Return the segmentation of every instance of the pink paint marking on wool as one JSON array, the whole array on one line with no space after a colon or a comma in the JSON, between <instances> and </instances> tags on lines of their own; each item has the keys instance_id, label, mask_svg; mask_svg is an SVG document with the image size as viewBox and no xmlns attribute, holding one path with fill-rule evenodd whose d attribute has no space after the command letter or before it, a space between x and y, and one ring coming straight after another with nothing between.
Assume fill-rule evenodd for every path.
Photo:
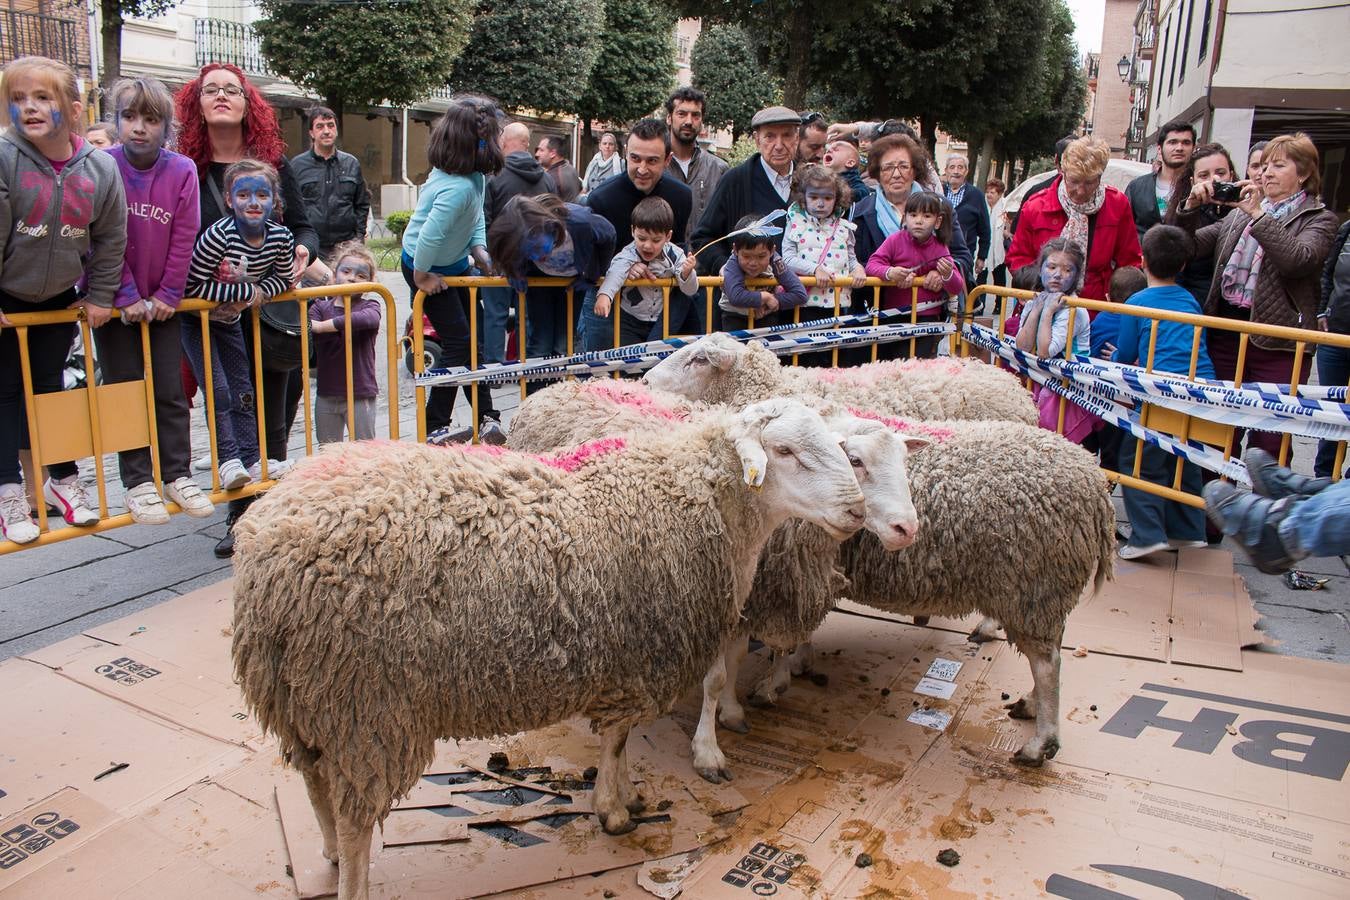
<instances>
[{"instance_id":1,"label":"pink paint marking on wool","mask_svg":"<svg viewBox=\"0 0 1350 900\"><path fill-rule=\"evenodd\" d=\"M685 421L688 417L686 412L662 405L645 390L628 384L611 380L587 386L585 390L589 393L596 395L616 405L631 407L646 416L674 421Z\"/></svg>"},{"instance_id":2,"label":"pink paint marking on wool","mask_svg":"<svg viewBox=\"0 0 1350 900\"><path fill-rule=\"evenodd\" d=\"M588 462L596 458L622 450L626 445L626 439L619 437L600 439L583 444L562 453L538 458L546 465L568 472L574 472Z\"/></svg>"},{"instance_id":3,"label":"pink paint marking on wool","mask_svg":"<svg viewBox=\"0 0 1350 900\"><path fill-rule=\"evenodd\" d=\"M962 365L949 358L938 357L930 359L912 360L905 363L906 368L925 370L935 370L947 375L955 375L963 371Z\"/></svg>"},{"instance_id":4,"label":"pink paint marking on wool","mask_svg":"<svg viewBox=\"0 0 1350 900\"><path fill-rule=\"evenodd\" d=\"M895 417L885 416L871 411L849 408L849 413L857 417L879 422L894 431L904 434L914 434L931 438L934 442L941 443L953 437L955 433L950 429L929 425L921 422Z\"/></svg>"}]
</instances>

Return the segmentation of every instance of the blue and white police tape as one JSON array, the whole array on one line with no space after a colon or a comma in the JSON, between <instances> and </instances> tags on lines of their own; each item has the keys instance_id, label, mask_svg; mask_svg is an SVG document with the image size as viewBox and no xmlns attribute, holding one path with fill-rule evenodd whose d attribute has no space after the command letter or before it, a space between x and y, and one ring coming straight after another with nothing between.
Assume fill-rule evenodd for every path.
<instances>
[{"instance_id":1,"label":"blue and white police tape","mask_svg":"<svg viewBox=\"0 0 1350 900\"><path fill-rule=\"evenodd\" d=\"M643 371L677 350L698 340L696 336L688 338L671 338L602 351L548 358L525 363L494 365L475 370L462 367L432 370L416 377L417 386L459 386L471 384L503 384L524 380L545 380L580 375ZM728 333L744 341L755 340L779 355L821 351L841 347L886 343L954 332L954 326L949 323L936 323L866 326L839 331L814 330L797 333L754 329Z\"/></svg>"},{"instance_id":2,"label":"blue and white police tape","mask_svg":"<svg viewBox=\"0 0 1350 900\"><path fill-rule=\"evenodd\" d=\"M1334 440L1350 440L1350 406L1332 401L1290 396L1261 388L1236 388L1229 382L1202 380L1193 382L1167 373L1148 373L1139 368L1103 360L1048 358L1041 358L1016 348L1010 338L1000 342L995 332L983 326L967 324L962 333L972 343L995 352L1006 361L1023 371L1037 371L1070 379L1083 392L1113 401L1122 396L1227 425Z\"/></svg>"}]
</instances>

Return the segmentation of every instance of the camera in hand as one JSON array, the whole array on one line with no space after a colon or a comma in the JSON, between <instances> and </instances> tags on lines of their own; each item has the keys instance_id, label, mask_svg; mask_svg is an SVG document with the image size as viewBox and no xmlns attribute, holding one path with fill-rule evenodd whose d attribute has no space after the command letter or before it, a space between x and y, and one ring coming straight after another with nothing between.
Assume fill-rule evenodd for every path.
<instances>
[{"instance_id":1,"label":"camera in hand","mask_svg":"<svg viewBox=\"0 0 1350 900\"><path fill-rule=\"evenodd\" d=\"M1238 183L1232 182L1214 181L1212 187L1212 197L1215 202L1240 202L1242 193L1241 187Z\"/></svg>"}]
</instances>

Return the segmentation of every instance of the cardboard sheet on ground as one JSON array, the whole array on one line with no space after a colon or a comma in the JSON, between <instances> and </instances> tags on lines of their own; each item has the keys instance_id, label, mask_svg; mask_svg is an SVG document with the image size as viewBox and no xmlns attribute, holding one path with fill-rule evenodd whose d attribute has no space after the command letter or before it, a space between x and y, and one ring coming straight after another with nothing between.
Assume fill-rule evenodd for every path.
<instances>
[{"instance_id":1,"label":"cardboard sheet on ground","mask_svg":"<svg viewBox=\"0 0 1350 900\"><path fill-rule=\"evenodd\" d=\"M1092 652L1240 671L1243 648L1260 645L1266 638L1254 627L1258 616L1241 578L1234 574L1231 552L1213 548L1164 553L1131 562L1116 560L1114 581L1107 582L1095 598L1088 591L1068 619L1063 646L1069 649L1084 647ZM961 619L933 618L928 626L967 635L981 617L973 615ZM844 601L839 608L850 612L905 623L912 618Z\"/></svg>"},{"instance_id":2,"label":"cardboard sheet on ground","mask_svg":"<svg viewBox=\"0 0 1350 900\"><path fill-rule=\"evenodd\" d=\"M232 596L233 580L228 579L126 617L85 631L86 635L126 648L128 656L135 656L137 651L149 653L188 671L206 673L217 679L232 680L231 645L233 610Z\"/></svg>"}]
</instances>

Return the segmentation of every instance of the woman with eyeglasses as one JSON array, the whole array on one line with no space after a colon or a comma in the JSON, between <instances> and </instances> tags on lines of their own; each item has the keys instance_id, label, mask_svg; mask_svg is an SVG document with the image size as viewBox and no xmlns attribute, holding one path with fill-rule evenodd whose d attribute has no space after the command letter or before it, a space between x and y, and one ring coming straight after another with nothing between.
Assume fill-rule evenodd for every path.
<instances>
[{"instance_id":1,"label":"woman with eyeglasses","mask_svg":"<svg viewBox=\"0 0 1350 900\"><path fill-rule=\"evenodd\" d=\"M293 280L313 264L307 275L324 284L332 277L319 258L319 238L308 219L297 181L287 161L286 148L274 109L237 66L225 63L209 63L200 69L198 77L184 85L175 96L175 115L179 125L176 150L196 163L200 185L201 232L230 213L222 192L225 169L247 157L271 164L279 173L281 193L276 218L293 233L296 246ZM269 367L265 361L260 393L263 397L269 477L277 477L289 466L281 465L287 459L287 443L302 391L298 368ZM217 557L227 558L233 555L233 525L253 498L231 500L225 537L215 547ZM252 354L252 317L258 312L251 309L244 320L246 352ZM183 329L200 329L196 314L183 317Z\"/></svg>"},{"instance_id":2,"label":"woman with eyeglasses","mask_svg":"<svg viewBox=\"0 0 1350 900\"><path fill-rule=\"evenodd\" d=\"M1043 245L1051 239L1062 237L1074 240L1087 254L1087 270L1079 295L1086 298L1105 300L1112 272L1117 268L1142 265L1142 255L1129 201L1121 191L1101 182L1110 154L1109 145L1099 137L1085 136L1072 141L1065 150L1061 162L1061 171L1046 189L1026 200L1021 208L1013 242L1005 259L1010 271L1036 263Z\"/></svg>"}]
</instances>

